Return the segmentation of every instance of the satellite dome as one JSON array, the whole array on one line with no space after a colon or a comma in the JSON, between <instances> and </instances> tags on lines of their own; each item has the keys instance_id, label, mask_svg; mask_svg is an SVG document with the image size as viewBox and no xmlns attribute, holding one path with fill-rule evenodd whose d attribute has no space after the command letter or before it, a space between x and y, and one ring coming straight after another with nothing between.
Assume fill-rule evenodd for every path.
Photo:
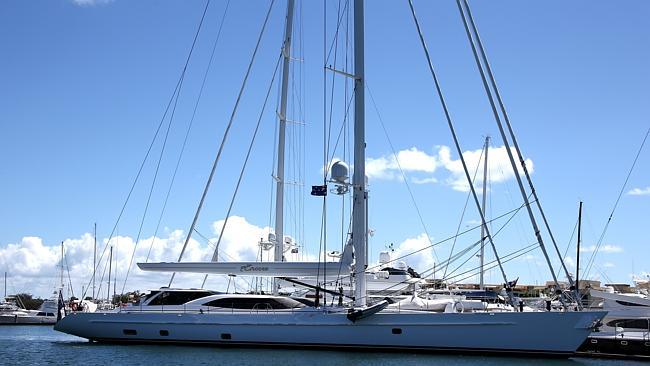
<instances>
[{"instance_id":1,"label":"satellite dome","mask_svg":"<svg viewBox=\"0 0 650 366\"><path fill-rule=\"evenodd\" d=\"M341 161L336 161L338 162L333 163L330 171L331 175L331 179L335 182L341 184L346 184L349 178L349 167L345 162Z\"/></svg>"}]
</instances>

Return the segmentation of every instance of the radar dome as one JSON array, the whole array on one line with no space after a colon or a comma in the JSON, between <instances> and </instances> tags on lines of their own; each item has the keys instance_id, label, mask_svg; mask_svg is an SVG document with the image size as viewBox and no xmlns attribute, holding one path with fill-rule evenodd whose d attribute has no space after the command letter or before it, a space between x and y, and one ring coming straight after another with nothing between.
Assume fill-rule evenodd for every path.
<instances>
[{"instance_id":1,"label":"radar dome","mask_svg":"<svg viewBox=\"0 0 650 366\"><path fill-rule=\"evenodd\" d=\"M334 182L342 184L346 184L349 178L349 168L347 164L342 161L338 161L333 163L331 167L331 178Z\"/></svg>"}]
</instances>

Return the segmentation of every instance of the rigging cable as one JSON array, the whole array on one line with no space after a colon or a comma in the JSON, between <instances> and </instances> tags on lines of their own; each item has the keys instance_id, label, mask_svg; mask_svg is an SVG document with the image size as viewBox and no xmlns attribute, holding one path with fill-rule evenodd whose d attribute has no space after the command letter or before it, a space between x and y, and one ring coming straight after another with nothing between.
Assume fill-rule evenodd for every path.
<instances>
[{"instance_id":1,"label":"rigging cable","mask_svg":"<svg viewBox=\"0 0 650 366\"><path fill-rule=\"evenodd\" d=\"M456 231L458 233L461 227L471 195L471 192L468 192L463 209L461 215ZM481 165L481 161L483 157L484 151L482 148L477 164L472 181L472 184L475 184L478 171ZM452 244L451 250L450 252L448 261L450 260L454 250L456 243L456 237ZM443 279L446 277L448 266L445 266L445 269L443 273ZM435 278L435 271L433 274ZM483 240L483 237L480 238Z\"/></svg>"},{"instance_id":2,"label":"rigging cable","mask_svg":"<svg viewBox=\"0 0 650 366\"><path fill-rule=\"evenodd\" d=\"M427 240L431 245L432 241L428 229L425 223L420 210L409 183L405 173L401 166L398 156L391 139L390 138L384 123L369 86L367 80L365 83L372 103L381 125L382 129L391 149L396 162L398 168L404 180L405 185L407 189L413 205L415 209L419 219L421 225L427 237ZM438 261L438 257L434 247L433 249L434 258Z\"/></svg>"},{"instance_id":3,"label":"rigging cable","mask_svg":"<svg viewBox=\"0 0 650 366\"><path fill-rule=\"evenodd\" d=\"M462 164L465 175L468 182L477 208L481 217L482 224L485 228L486 235L490 243L498 263L505 284L508 284L507 276L503 268L489 229L486 224L485 216L482 211L475 189L471 183L471 179L463 153L456 135L452 120L436 74L433 66L429 52L427 47L414 9L412 0L409 0L409 5L417 31L419 36L420 42L426 57L429 70L433 79L438 96L454 141L455 146ZM511 302L513 301L511 292L508 292Z\"/></svg>"},{"instance_id":4,"label":"rigging cable","mask_svg":"<svg viewBox=\"0 0 650 366\"><path fill-rule=\"evenodd\" d=\"M646 132L646 133L639 148L618 195L610 214L597 243L596 247L589 260L587 266L585 280L589 275L596 256L604 239L604 237L618 205L627 185L629 179L634 169L638 159L643 149L648 137L650 133L650 127Z\"/></svg>"},{"instance_id":5,"label":"rigging cable","mask_svg":"<svg viewBox=\"0 0 650 366\"><path fill-rule=\"evenodd\" d=\"M207 181L185 241L179 256L178 263L182 260L183 255L190 240L202 208L219 161L228 136L228 134L231 128L242 96L244 91L262 39L274 4L275 0L271 0L261 29L258 37L257 42L249 63L247 69L228 123L223 135L221 143L214 161ZM175 271L170 278L169 286L171 287L175 276Z\"/></svg>"},{"instance_id":6,"label":"rigging cable","mask_svg":"<svg viewBox=\"0 0 650 366\"><path fill-rule=\"evenodd\" d=\"M215 52L221 33L230 3L230 0L227 0L224 12L221 18L219 26L215 40L213 44L210 58L204 74L198 96L193 109L192 115L189 122L174 170L166 195L151 243L146 257L145 262L148 262L162 219L164 215L173 185L186 147L187 141L195 119L196 114L204 89L213 60ZM172 114L172 118L173 118L180 93L177 95Z\"/></svg>"},{"instance_id":7,"label":"rigging cable","mask_svg":"<svg viewBox=\"0 0 650 366\"><path fill-rule=\"evenodd\" d=\"M132 194L150 154L160 131L166 118L173 101L182 84L189 60L194 48L195 41L200 31L210 0L208 0L202 14L201 20L184 67L180 75L173 92L168 102L164 113L160 121L149 146L136 175L125 200L121 208L115 223L112 229L107 242L104 247L95 267L97 269L108 248L108 244L113 237ZM89 280L82 296L83 299L96 275L96 271L93 271L93 274Z\"/></svg>"},{"instance_id":8,"label":"rigging cable","mask_svg":"<svg viewBox=\"0 0 650 366\"><path fill-rule=\"evenodd\" d=\"M494 76L470 9L469 4L467 0L463 0L464 10L461 4L461 0L457 0L458 7L477 66L497 124L516 178L519 187L522 195L526 201L526 193L509 144L496 108L494 99L487 82L485 72L486 70L492 87L511 138L521 166L542 218L546 229L553 244L556 253L560 260L561 265L571 286L575 285L570 275L559 250L558 246L540 202L530 176L513 130ZM532 209L528 205L527 209L531 223L556 285L559 289L559 285L539 229L536 222ZM485 68L484 72L477 52L477 45ZM579 296L577 288L575 288L575 295ZM472 29L471 33L468 24L468 19ZM560 298L561 302L564 303L564 299ZM474 36L475 42L472 36L472 32Z\"/></svg>"},{"instance_id":9,"label":"rigging cable","mask_svg":"<svg viewBox=\"0 0 650 366\"><path fill-rule=\"evenodd\" d=\"M282 56L281 53L276 63L272 77L257 122L254 132L252 137L239 175L224 221L223 225L222 225L211 261L214 262L218 261L219 248L223 237L224 232L231 214L232 209L238 192L255 142L264 113L266 110L267 103L273 87ZM206 273L201 288L203 288L208 277Z\"/></svg>"}]
</instances>

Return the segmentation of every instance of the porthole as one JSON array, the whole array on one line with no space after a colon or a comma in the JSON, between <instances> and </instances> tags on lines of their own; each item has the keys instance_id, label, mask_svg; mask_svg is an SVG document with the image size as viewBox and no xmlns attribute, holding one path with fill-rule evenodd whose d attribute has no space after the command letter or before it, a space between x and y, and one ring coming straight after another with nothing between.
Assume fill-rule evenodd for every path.
<instances>
[{"instance_id":1,"label":"porthole","mask_svg":"<svg viewBox=\"0 0 650 366\"><path fill-rule=\"evenodd\" d=\"M159 332L160 336L169 336L169 331L167 330L160 330Z\"/></svg>"},{"instance_id":2,"label":"porthole","mask_svg":"<svg viewBox=\"0 0 650 366\"><path fill-rule=\"evenodd\" d=\"M221 333L221 339L224 340L228 340L232 339L232 337L230 333Z\"/></svg>"},{"instance_id":3,"label":"porthole","mask_svg":"<svg viewBox=\"0 0 650 366\"><path fill-rule=\"evenodd\" d=\"M400 328L392 328L392 334L393 334L397 335L402 334L402 329Z\"/></svg>"},{"instance_id":4,"label":"porthole","mask_svg":"<svg viewBox=\"0 0 650 366\"><path fill-rule=\"evenodd\" d=\"M137 335L137 331L133 329L123 329L123 334L126 335Z\"/></svg>"}]
</instances>

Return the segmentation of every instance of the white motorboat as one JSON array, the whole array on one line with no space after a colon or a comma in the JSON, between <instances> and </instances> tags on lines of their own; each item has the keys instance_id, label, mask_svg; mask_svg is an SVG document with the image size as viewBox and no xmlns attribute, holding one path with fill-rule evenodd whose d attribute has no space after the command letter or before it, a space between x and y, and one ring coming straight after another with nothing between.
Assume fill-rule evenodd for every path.
<instances>
[{"instance_id":1,"label":"white motorboat","mask_svg":"<svg viewBox=\"0 0 650 366\"><path fill-rule=\"evenodd\" d=\"M607 311L607 315L603 320L603 325L600 327L602 331L619 333L624 332L640 332L650 339L650 298L642 294L631 294L613 293L589 289L590 297L601 301L598 308Z\"/></svg>"},{"instance_id":2,"label":"white motorboat","mask_svg":"<svg viewBox=\"0 0 650 366\"><path fill-rule=\"evenodd\" d=\"M34 325L51 325L55 324L57 319L56 315L57 309L57 304L52 300L46 300L43 302L38 310L29 310L21 308L11 299L0 304L0 324L12 324L25 325L29 324Z\"/></svg>"},{"instance_id":3,"label":"white motorboat","mask_svg":"<svg viewBox=\"0 0 650 366\"><path fill-rule=\"evenodd\" d=\"M405 309L400 306L389 306L387 300L371 303L368 296L367 259L368 240L367 211L368 194L365 176L364 69L364 47L363 0L354 0L354 74L345 74L354 79L354 173L351 185L347 180L347 172L332 178L342 194L351 191L353 196L352 225L349 242L340 261L331 263L301 262L287 262L282 259L282 249L276 244L275 262L203 262L137 263L142 270L165 272L181 272L276 277L326 277L341 274L351 277L354 284L352 302L334 306L321 305L309 306L290 298L265 295L214 294L171 305L155 304L157 298L164 302L161 292L140 305L107 312L69 314L54 325L56 330L95 341L138 343L172 343L341 349L359 349L517 353L553 356L571 356L606 313L602 311L527 311L491 311L484 309L459 310L457 306L427 309L427 305ZM288 0L285 46L282 52L285 63L284 81L291 55L288 48L293 18L293 0ZM281 105L279 116L282 123L286 123L285 107ZM319 186L314 191L319 195L327 192L327 186ZM490 241L490 233L482 215L483 226ZM280 226L276 231L279 242L283 239ZM286 99L286 82L283 83L283 99ZM194 231L194 222L188 236Z\"/></svg>"}]
</instances>

